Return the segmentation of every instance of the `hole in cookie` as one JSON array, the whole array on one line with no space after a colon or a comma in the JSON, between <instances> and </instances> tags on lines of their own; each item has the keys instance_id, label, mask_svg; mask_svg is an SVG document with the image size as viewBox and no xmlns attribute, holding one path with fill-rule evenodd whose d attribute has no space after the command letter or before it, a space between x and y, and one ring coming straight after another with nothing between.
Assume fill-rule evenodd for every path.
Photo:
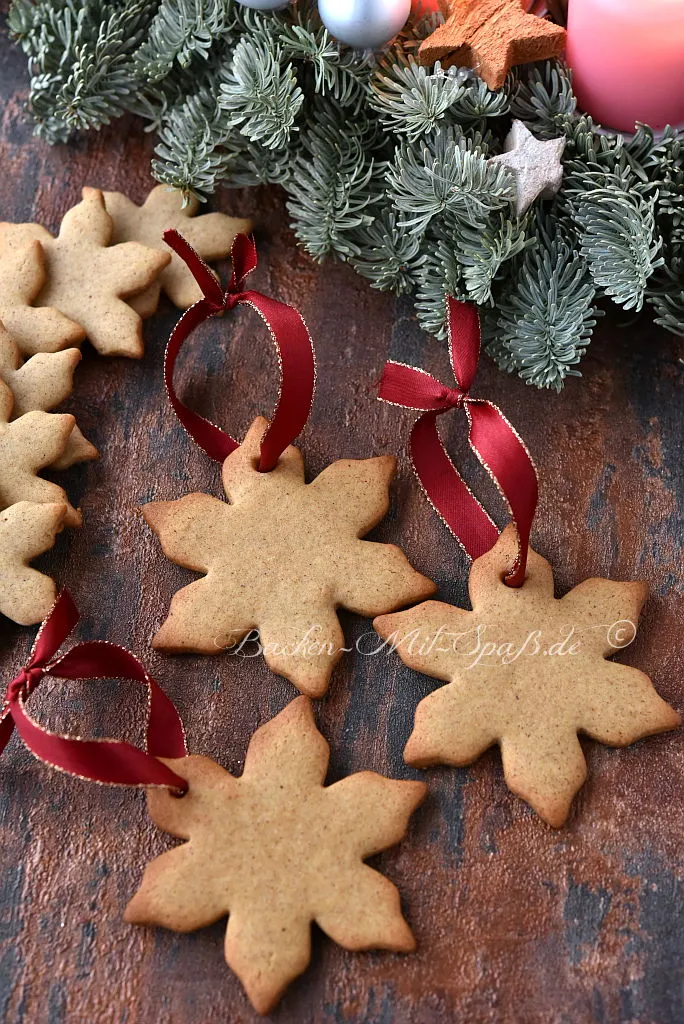
<instances>
[{"instance_id":1,"label":"hole in cookie","mask_svg":"<svg viewBox=\"0 0 684 1024\"><path fill-rule=\"evenodd\" d=\"M529 578L529 574L526 574L522 582L516 585L510 583L507 579L508 573L511 570L508 570L501 573L499 578L502 583L509 589L521 590Z\"/></svg>"}]
</instances>

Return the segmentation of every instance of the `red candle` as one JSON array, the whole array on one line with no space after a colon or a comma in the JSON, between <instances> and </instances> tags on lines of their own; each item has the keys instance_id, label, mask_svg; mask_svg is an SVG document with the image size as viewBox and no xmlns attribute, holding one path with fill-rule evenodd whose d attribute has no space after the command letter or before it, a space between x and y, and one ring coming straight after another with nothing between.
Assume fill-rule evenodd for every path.
<instances>
[{"instance_id":1,"label":"red candle","mask_svg":"<svg viewBox=\"0 0 684 1024\"><path fill-rule=\"evenodd\" d=\"M424 15L435 12L439 12L441 8L440 7L439 0L412 0L412 11L414 15Z\"/></svg>"},{"instance_id":2,"label":"red candle","mask_svg":"<svg viewBox=\"0 0 684 1024\"><path fill-rule=\"evenodd\" d=\"M638 120L660 130L668 124L684 128L684 0L570 0L568 15L567 59L573 73L573 85L581 109L609 128L631 132Z\"/></svg>"}]
</instances>

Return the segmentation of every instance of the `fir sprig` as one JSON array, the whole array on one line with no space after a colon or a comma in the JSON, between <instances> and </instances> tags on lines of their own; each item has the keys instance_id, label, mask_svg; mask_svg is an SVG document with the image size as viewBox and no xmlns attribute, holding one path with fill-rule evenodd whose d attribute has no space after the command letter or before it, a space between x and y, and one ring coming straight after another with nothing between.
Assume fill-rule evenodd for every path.
<instances>
[{"instance_id":1,"label":"fir sprig","mask_svg":"<svg viewBox=\"0 0 684 1024\"><path fill-rule=\"evenodd\" d=\"M159 180L204 198L220 187L275 183L286 189L288 209L299 244L317 261L331 255L350 262L376 289L415 294L417 317L426 330L445 337L446 294L479 303L489 350L503 368L540 387L559 389L577 370L595 324L597 295L636 310L647 302L663 328L684 335L684 134L671 129L657 135L644 125L630 138L601 132L589 117L578 113L568 70L558 60L517 68L500 91L492 91L469 69L424 68L416 61L419 44L437 25L440 15L415 20L378 56L340 46L322 26L315 0L300 0L279 12L258 12L231 0L13 0L8 21L11 33L27 54L31 79L29 107L41 136L63 141L78 131L96 129L125 111L140 114L159 135L152 170ZM527 218L515 218L513 177L487 160L500 149L512 115L521 118L540 139L565 136L564 181L555 203L537 202Z\"/></svg>"},{"instance_id":2,"label":"fir sprig","mask_svg":"<svg viewBox=\"0 0 684 1024\"><path fill-rule=\"evenodd\" d=\"M159 181L188 193L194 193L203 198L215 191L217 183L227 175L230 164L229 154L226 148L227 137L225 124L213 93L201 87L194 95L190 95L181 103L167 112L159 131L159 139L152 166L153 173ZM182 145L178 145L179 136L183 140Z\"/></svg>"},{"instance_id":3,"label":"fir sprig","mask_svg":"<svg viewBox=\"0 0 684 1024\"><path fill-rule=\"evenodd\" d=\"M594 284L626 309L642 309L648 282L656 269L663 265L662 241L655 231L655 198L645 199L633 192L605 188L589 191L575 202L575 219L581 227L580 250L587 261Z\"/></svg>"},{"instance_id":4,"label":"fir sprig","mask_svg":"<svg viewBox=\"0 0 684 1024\"><path fill-rule=\"evenodd\" d=\"M483 150L483 143L480 136L467 137L459 126L450 126L435 134L422 140L417 147L403 142L398 148L395 158L388 171L388 193L396 208L402 213L401 226L422 233L433 218L446 212L459 211L465 219L475 220L510 203L514 197L514 185L511 177L498 165L488 163Z\"/></svg>"},{"instance_id":5,"label":"fir sprig","mask_svg":"<svg viewBox=\"0 0 684 1024\"><path fill-rule=\"evenodd\" d=\"M445 121L466 92L465 83L466 78L461 69L453 68L443 73L438 63L432 72L418 64L412 58L407 62L393 65L390 73L376 75L371 83L372 95L371 106L379 113L382 124L389 129L405 136L411 142L434 130Z\"/></svg>"},{"instance_id":6,"label":"fir sprig","mask_svg":"<svg viewBox=\"0 0 684 1024\"><path fill-rule=\"evenodd\" d=\"M413 290L421 261L421 241L420 236L406 232L399 225L396 213L388 207L368 224L361 225L353 235L359 253L353 260L354 268L370 281L372 287L382 291L391 291L398 295L409 293Z\"/></svg>"},{"instance_id":7,"label":"fir sprig","mask_svg":"<svg viewBox=\"0 0 684 1024\"><path fill-rule=\"evenodd\" d=\"M33 5L29 0L21 0L10 10L9 25L30 57L32 84L29 106L35 120L37 133L51 141L64 141L75 131L101 128L126 110L142 86L135 54L141 45L153 14L153 6L146 0L135 0L122 8L119 4L100 0L68 0L62 6L44 2Z\"/></svg>"},{"instance_id":8,"label":"fir sprig","mask_svg":"<svg viewBox=\"0 0 684 1024\"><path fill-rule=\"evenodd\" d=\"M494 305L493 287L505 264L534 243L534 239L527 236L525 220L513 220L500 209L483 224L471 224L464 222L454 225L455 253L463 268L463 281L469 300L481 305Z\"/></svg>"},{"instance_id":9,"label":"fir sprig","mask_svg":"<svg viewBox=\"0 0 684 1024\"><path fill-rule=\"evenodd\" d=\"M595 290L581 257L558 237L547 239L542 236L524 254L519 271L520 288L499 303L496 332L489 346L490 353L507 371L516 370L523 379L538 386L560 391L567 376L579 376L577 366L589 343L597 314L594 308Z\"/></svg>"},{"instance_id":10,"label":"fir sprig","mask_svg":"<svg viewBox=\"0 0 684 1024\"><path fill-rule=\"evenodd\" d=\"M268 149L280 149L288 144L304 101L304 95L298 84L294 66L285 62L282 50L278 44L270 46L262 39L243 36L237 44L220 86L218 105L227 115L227 125L235 127L252 142L257 142Z\"/></svg>"},{"instance_id":11,"label":"fir sprig","mask_svg":"<svg viewBox=\"0 0 684 1024\"><path fill-rule=\"evenodd\" d=\"M287 208L293 219L294 230L306 250L315 260L320 261L332 253L343 259L360 256L356 232L359 227L371 225L373 219L369 209L381 196L380 170L367 154L363 132L352 124L342 133L337 125L328 123L322 118L316 118L313 126L303 137L303 152L293 161L292 184Z\"/></svg>"},{"instance_id":12,"label":"fir sprig","mask_svg":"<svg viewBox=\"0 0 684 1024\"><path fill-rule=\"evenodd\" d=\"M230 1L225 0L161 0L145 41L135 55L141 66L141 75L152 81L157 81L167 76L172 70L175 61L182 68L187 68L196 55L208 61L214 41L226 31L230 23Z\"/></svg>"}]
</instances>

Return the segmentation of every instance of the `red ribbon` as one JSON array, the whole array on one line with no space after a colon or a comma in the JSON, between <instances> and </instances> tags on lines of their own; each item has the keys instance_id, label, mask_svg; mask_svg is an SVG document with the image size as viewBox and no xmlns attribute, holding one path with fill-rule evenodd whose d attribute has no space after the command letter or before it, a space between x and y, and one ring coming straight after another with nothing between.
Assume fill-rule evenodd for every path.
<instances>
[{"instance_id":1,"label":"red ribbon","mask_svg":"<svg viewBox=\"0 0 684 1024\"><path fill-rule=\"evenodd\" d=\"M200 324L241 304L249 305L262 317L276 346L281 374L281 383L276 410L261 442L259 471L268 471L273 469L283 451L293 442L305 425L312 405L315 383L315 365L312 341L302 315L292 306L243 287L246 277L258 266L255 240L239 234L234 241L231 255L233 268L231 279L225 292L211 270L185 239L174 228L164 231L164 240L186 263L203 292L204 297L188 309L179 320L170 337L165 354L164 379L171 403L181 423L196 443L214 460L221 463L239 446L239 442L210 421L189 409L177 396L172 380L177 356L185 340Z\"/></svg>"},{"instance_id":2,"label":"red ribbon","mask_svg":"<svg viewBox=\"0 0 684 1024\"><path fill-rule=\"evenodd\" d=\"M51 660L78 623L79 614L69 593L63 589L39 632L28 663L9 685L0 717L0 754L4 750L15 728L28 749L42 761L71 775L104 784L132 786L163 786L178 792L186 792L189 784L156 758L181 758L187 756L183 727L174 705L131 653L110 642L91 642L80 644L55 660ZM125 742L111 739L91 740L62 736L44 729L29 716L25 707L26 700L47 675L73 680L88 678L120 678L143 683L148 691L146 742L147 752Z\"/></svg>"},{"instance_id":3,"label":"red ribbon","mask_svg":"<svg viewBox=\"0 0 684 1024\"><path fill-rule=\"evenodd\" d=\"M530 534L538 497L538 483L536 469L529 452L520 437L498 407L489 401L471 398L469 392L478 366L480 350L480 325L476 307L448 298L448 315L450 358L457 388L447 388L425 371L392 361L387 362L380 385L379 398L391 404L424 411L413 426L410 437L410 455L414 470L430 502L468 555L474 559L489 551L497 541L499 531L489 515L467 486L444 449L437 430L437 417L448 410L462 407L468 416L470 446L506 501L517 529L519 544L515 564L505 577L506 584L516 587L524 583Z\"/></svg>"}]
</instances>

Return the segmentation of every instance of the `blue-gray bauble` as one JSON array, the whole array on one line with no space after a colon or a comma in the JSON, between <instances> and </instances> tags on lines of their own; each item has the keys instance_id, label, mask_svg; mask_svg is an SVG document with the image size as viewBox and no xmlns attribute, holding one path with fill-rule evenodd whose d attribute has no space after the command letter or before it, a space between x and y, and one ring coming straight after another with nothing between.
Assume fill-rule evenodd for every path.
<instances>
[{"instance_id":1,"label":"blue-gray bauble","mask_svg":"<svg viewBox=\"0 0 684 1024\"><path fill-rule=\"evenodd\" d=\"M358 49L377 49L392 40L403 29L411 10L411 0L319 0L319 13L324 25L335 39Z\"/></svg>"}]
</instances>

